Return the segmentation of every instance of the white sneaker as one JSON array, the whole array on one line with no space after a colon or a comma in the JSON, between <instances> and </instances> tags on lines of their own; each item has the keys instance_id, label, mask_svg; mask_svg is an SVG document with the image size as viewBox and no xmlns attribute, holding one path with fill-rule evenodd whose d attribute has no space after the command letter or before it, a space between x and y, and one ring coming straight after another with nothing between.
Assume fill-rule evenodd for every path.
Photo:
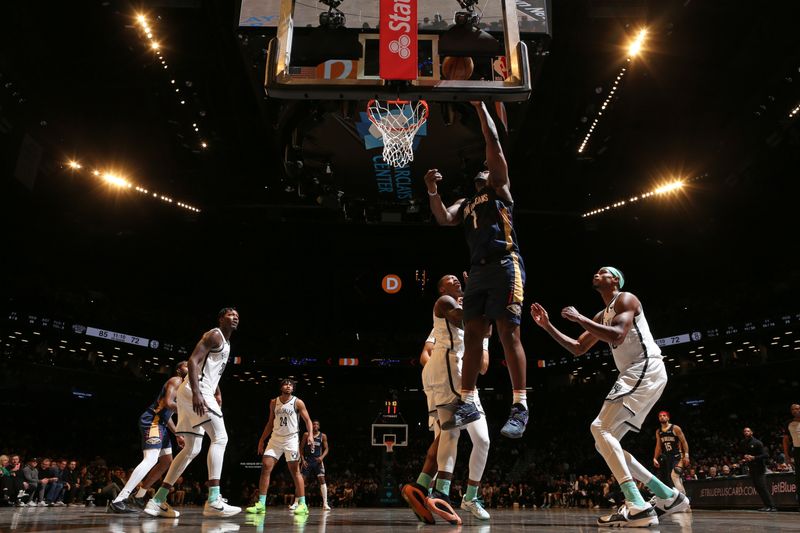
<instances>
[{"instance_id":1,"label":"white sneaker","mask_svg":"<svg viewBox=\"0 0 800 533\"><path fill-rule=\"evenodd\" d=\"M38 502L37 506L42 507L47 507L49 504L45 501L41 501L39 502Z\"/></svg>"},{"instance_id":2,"label":"white sneaker","mask_svg":"<svg viewBox=\"0 0 800 533\"><path fill-rule=\"evenodd\" d=\"M164 502L158 504L152 499L150 499L145 506L144 511L148 515L156 517L173 518L177 518L181 515L178 511L173 509L168 503Z\"/></svg>"},{"instance_id":3,"label":"white sneaker","mask_svg":"<svg viewBox=\"0 0 800 533\"><path fill-rule=\"evenodd\" d=\"M649 502L656 512L659 517L675 513L678 513L690 511L690 501L688 497L676 490L674 490L674 494L672 498L667 499L663 499L656 496L653 496Z\"/></svg>"},{"instance_id":4,"label":"white sneaker","mask_svg":"<svg viewBox=\"0 0 800 533\"><path fill-rule=\"evenodd\" d=\"M299 503L295 502L287 508L290 510L295 510L297 508L298 504Z\"/></svg>"},{"instance_id":5,"label":"white sneaker","mask_svg":"<svg viewBox=\"0 0 800 533\"><path fill-rule=\"evenodd\" d=\"M468 502L466 499L462 499L460 507L465 510L468 510L472 515L481 520L489 520L490 516L483 506L481 500L476 498Z\"/></svg>"},{"instance_id":6,"label":"white sneaker","mask_svg":"<svg viewBox=\"0 0 800 533\"><path fill-rule=\"evenodd\" d=\"M327 503L323 505L322 509L326 511L332 510L331 509L331 508Z\"/></svg>"},{"instance_id":7,"label":"white sneaker","mask_svg":"<svg viewBox=\"0 0 800 533\"><path fill-rule=\"evenodd\" d=\"M58 507L64 507L66 504L62 501L57 501L53 503L53 506Z\"/></svg>"},{"instance_id":8,"label":"white sneaker","mask_svg":"<svg viewBox=\"0 0 800 533\"><path fill-rule=\"evenodd\" d=\"M232 506L225 503L221 497L219 497L212 502L206 501L203 511L203 515L206 516L227 517L232 516L241 512L241 507Z\"/></svg>"}]
</instances>

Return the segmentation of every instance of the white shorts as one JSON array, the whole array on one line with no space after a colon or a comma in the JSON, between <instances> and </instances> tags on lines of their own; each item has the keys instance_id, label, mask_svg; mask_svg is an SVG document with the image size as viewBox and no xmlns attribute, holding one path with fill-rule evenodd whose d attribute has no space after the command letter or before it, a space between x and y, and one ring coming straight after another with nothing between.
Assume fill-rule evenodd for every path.
<instances>
[{"instance_id":1,"label":"white shorts","mask_svg":"<svg viewBox=\"0 0 800 533\"><path fill-rule=\"evenodd\" d=\"M299 452L299 445L298 436L296 435L286 437L282 436L272 436L270 439L264 452L264 456L268 456L278 460L280 459L281 455L285 456L287 462L295 461L299 461L300 457Z\"/></svg>"},{"instance_id":2,"label":"white shorts","mask_svg":"<svg viewBox=\"0 0 800 533\"><path fill-rule=\"evenodd\" d=\"M423 390L425 393L427 402L428 422L428 426L429 430L434 431L436 426L437 412L433 394L433 390L430 378L431 376L431 367L430 362L424 366L422 372L422 380Z\"/></svg>"},{"instance_id":3,"label":"white shorts","mask_svg":"<svg viewBox=\"0 0 800 533\"><path fill-rule=\"evenodd\" d=\"M428 396L429 412L432 406L436 409L452 404L461 399L462 354L443 347L435 347L425 368L429 373L423 380L427 380L431 392ZM476 406L483 415L483 409L479 399L476 395Z\"/></svg>"},{"instance_id":4,"label":"white shorts","mask_svg":"<svg viewBox=\"0 0 800 533\"><path fill-rule=\"evenodd\" d=\"M628 431L639 432L648 415L660 398L668 381L666 369L661 358L649 358L644 361L636 364L621 373L606 398L606 402L619 402L623 407L616 416L619 420L612 422L609 427L619 427L623 434ZM616 428L612 433L617 434Z\"/></svg>"},{"instance_id":5,"label":"white shorts","mask_svg":"<svg viewBox=\"0 0 800 533\"><path fill-rule=\"evenodd\" d=\"M176 397L178 420L176 427L176 434L192 434L200 436L204 435L206 431L203 426L211 421L217 424L224 424L222 412L214 396L204 393L203 396L207 407L205 415L197 415L193 409L191 389L186 384L182 384L178 389Z\"/></svg>"}]
</instances>

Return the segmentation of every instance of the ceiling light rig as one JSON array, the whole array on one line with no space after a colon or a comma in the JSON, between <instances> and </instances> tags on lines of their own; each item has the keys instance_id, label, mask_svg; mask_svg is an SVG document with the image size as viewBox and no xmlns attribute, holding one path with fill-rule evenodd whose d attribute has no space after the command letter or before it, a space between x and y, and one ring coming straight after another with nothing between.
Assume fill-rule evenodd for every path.
<instances>
[{"instance_id":1,"label":"ceiling light rig","mask_svg":"<svg viewBox=\"0 0 800 533\"><path fill-rule=\"evenodd\" d=\"M197 213L202 212L199 208L184 202L177 202L169 196L155 191L151 191L134 183L114 172L110 171L102 171L97 168L86 174L99 178L104 182L120 189L130 189L134 191L150 198L159 200L165 203L172 204L180 208ZM72 174L78 174L85 168L81 163L76 160L69 160L64 165Z\"/></svg>"},{"instance_id":2,"label":"ceiling light rig","mask_svg":"<svg viewBox=\"0 0 800 533\"><path fill-rule=\"evenodd\" d=\"M137 24L146 41L147 46L155 55L160 64L165 70L169 68L163 49L163 45L157 40L152 26L148 20L147 16L139 13L136 17ZM192 129L197 136L196 147L202 150L207 150L209 145L207 141L204 137L196 121L192 125ZM181 105L186 105L186 99L181 96L181 89L176 87L174 93L177 102ZM169 85L176 85L176 79L169 79ZM191 86L190 82L186 82L187 86Z\"/></svg>"},{"instance_id":3,"label":"ceiling light rig","mask_svg":"<svg viewBox=\"0 0 800 533\"><path fill-rule=\"evenodd\" d=\"M628 56L625 63L620 69L616 77L608 94L590 125L577 151L580 153L584 152L590 140L592 135L597 128L602 116L606 111L626 74L632 60L641 53L643 44L647 35L647 28L642 28L629 46L628 51Z\"/></svg>"},{"instance_id":4,"label":"ceiling light rig","mask_svg":"<svg viewBox=\"0 0 800 533\"><path fill-rule=\"evenodd\" d=\"M705 174L691 178L680 178L660 186L653 190L642 194L633 196L627 199L621 200L609 205L592 210L581 215L582 218L593 217L607 212L612 210L617 209L654 197L663 197L671 193L675 193L683 189L688 182L697 180L705 176Z\"/></svg>"}]
</instances>

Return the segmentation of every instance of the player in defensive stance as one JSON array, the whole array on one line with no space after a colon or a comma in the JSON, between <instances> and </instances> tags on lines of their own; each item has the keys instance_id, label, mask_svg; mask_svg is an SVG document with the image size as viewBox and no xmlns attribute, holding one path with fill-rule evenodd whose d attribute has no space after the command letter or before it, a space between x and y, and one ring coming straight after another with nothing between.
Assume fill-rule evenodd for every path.
<instances>
[{"instance_id":1,"label":"player in defensive stance","mask_svg":"<svg viewBox=\"0 0 800 533\"><path fill-rule=\"evenodd\" d=\"M677 488L681 493L686 494L681 477L684 467L688 467L690 463L688 442L681 428L670 422L670 414L666 411L661 411L658 415L660 426L656 431L656 445L653 462L659 473L659 479L668 486Z\"/></svg>"},{"instance_id":2,"label":"player in defensive stance","mask_svg":"<svg viewBox=\"0 0 800 533\"><path fill-rule=\"evenodd\" d=\"M461 519L453 509L449 499L450 485L455 465L460 428L444 429L453 417L453 406L457 404L460 395L462 374L462 360L464 352L463 310L460 304L462 295L461 284L455 275L446 275L439 280L438 287L440 296L435 303L433 311L434 334L436 341L430 360L426 366L430 371L429 381L437 416L442 425L437 452L438 471L435 487L426 502L430 510L452 524L461 524ZM481 417L465 426L473 445L469 463L469 478L466 492L461 503L461 508L469 511L478 519L487 520L491 518L479 500L478 491L488 455L490 442L486 419L477 393L473 399ZM488 367L488 337L484 334L480 373L484 375Z\"/></svg>"},{"instance_id":3,"label":"player in defensive stance","mask_svg":"<svg viewBox=\"0 0 800 533\"><path fill-rule=\"evenodd\" d=\"M162 485L145 507L144 512L152 516L176 518L181 514L166 503L169 490L191 462L201 452L204 433L208 433L211 442L207 454L209 495L203 511L204 516L228 517L241 512L241 508L228 505L221 496L219 487L224 454L228 439L221 408L222 396L218 385L230 355L230 337L239 326L239 313L229 306L218 313L218 327L207 331L196 345L188 361L188 375L178 388L176 405L178 416L177 433L184 437L186 445L174 459Z\"/></svg>"},{"instance_id":4,"label":"player in defensive stance","mask_svg":"<svg viewBox=\"0 0 800 533\"><path fill-rule=\"evenodd\" d=\"M313 427L312 438L314 442L313 446L304 444L301 459L301 471L304 477L304 483L306 478L316 477L319 484L323 510L332 510L328 504L325 474L324 459L329 454L329 448L327 435L321 432L321 426L319 420L312 421ZM306 430L303 434L300 440L301 443L307 443L308 439L308 433ZM298 507L298 502L294 502L290 509L294 510Z\"/></svg>"},{"instance_id":5,"label":"player in defensive stance","mask_svg":"<svg viewBox=\"0 0 800 533\"><path fill-rule=\"evenodd\" d=\"M585 317L573 307L566 307L561 312L562 317L581 326L585 331L576 339L568 337L551 324L547 311L538 302L531 305L531 313L535 322L563 347L577 356L585 353L600 340L610 345L619 376L606 398L599 414L590 427L597 449L608 465L625 496L626 502L613 514L598 518L598 526L625 527L645 527L658 524L658 515L683 511L689 507L688 497L665 485L630 454L621 447L620 440L629 430L639 431L643 422L661 395L667 383L667 376L660 350L651 333L638 297L629 292L619 292L624 283L624 274L614 267L601 267L593 277L593 286L600 294L606 306L592 318ZM635 483L635 478L644 483L656 496L656 507L645 501Z\"/></svg>"},{"instance_id":6,"label":"player in defensive stance","mask_svg":"<svg viewBox=\"0 0 800 533\"><path fill-rule=\"evenodd\" d=\"M116 499L108 504L111 511L117 513L132 513L140 511L125 503L135 488L152 469L153 476L160 477L169 466L172 460L172 446L169 433L175 433L176 429L171 419L172 415L177 408L175 399L177 390L188 371L186 361L180 361L175 368L175 375L165 382L157 398L141 415L139 421L142 438L143 459L132 472L128 480ZM177 444L182 447L185 443L183 437L176 436Z\"/></svg>"},{"instance_id":7,"label":"player in defensive stance","mask_svg":"<svg viewBox=\"0 0 800 533\"><path fill-rule=\"evenodd\" d=\"M262 457L262 468L259 483L259 501L253 506L247 508L246 512L252 514L264 514L266 510L266 499L272 470L282 455L285 456L288 468L294 481L297 506L293 511L295 515L309 515L309 509L305 502L304 481L299 466L300 457L298 436L299 430L298 417L302 417L306 428L306 444L310 450L314 451L315 443L312 435L313 427L304 402L293 395L295 383L292 379L282 379L280 387L281 395L271 400L269 418L258 444L258 452ZM270 436L269 442L265 445L268 436Z\"/></svg>"}]
</instances>

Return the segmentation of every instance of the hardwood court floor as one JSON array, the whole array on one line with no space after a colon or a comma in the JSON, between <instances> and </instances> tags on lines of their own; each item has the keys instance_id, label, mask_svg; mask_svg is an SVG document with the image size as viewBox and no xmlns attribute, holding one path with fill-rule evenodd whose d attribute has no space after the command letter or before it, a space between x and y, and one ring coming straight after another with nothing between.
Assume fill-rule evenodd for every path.
<instances>
[{"instance_id":1,"label":"hardwood court floor","mask_svg":"<svg viewBox=\"0 0 800 533\"><path fill-rule=\"evenodd\" d=\"M244 533L274 532L279 533L395 533L404 532L427 533L498 533L532 531L539 533L605 531L609 528L598 528L595 524L596 516L607 511L578 509L522 510L492 510L492 519L487 523L479 522L466 512L459 511L464 522L463 526L452 526L441 521L431 526L420 524L409 510L404 508L358 508L336 509L325 513L314 507L307 518L299 519L283 508L269 508L267 514L255 517L242 514L225 519L203 518L201 508L181 507L181 517L173 520L157 519L135 515L108 514L101 508L70 507L66 508L0 508L0 531L29 532L64 531L127 533L171 533L188 532L221 533L238 531ZM713 511L695 510L690 513L671 515L662 520L659 526L640 531L686 533L696 532L755 533L800 531L800 514L796 511L764 514L753 511Z\"/></svg>"}]
</instances>

